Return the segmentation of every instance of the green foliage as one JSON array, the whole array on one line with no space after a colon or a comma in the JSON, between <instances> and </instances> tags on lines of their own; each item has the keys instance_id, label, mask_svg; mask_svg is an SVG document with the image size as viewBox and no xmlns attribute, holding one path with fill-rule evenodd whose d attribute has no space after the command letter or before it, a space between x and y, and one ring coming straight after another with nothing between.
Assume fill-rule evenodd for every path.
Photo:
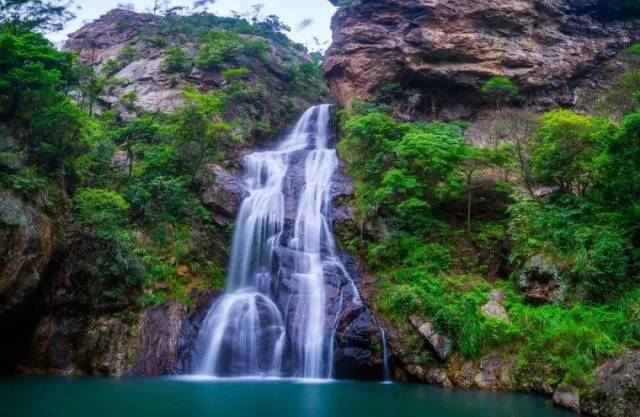
<instances>
[{"instance_id":1,"label":"green foliage","mask_svg":"<svg viewBox=\"0 0 640 417\"><path fill-rule=\"evenodd\" d=\"M129 205L122 196L111 190L99 189L81 189L74 195L73 204L77 221L81 224L89 226L110 227L125 223L127 213L129 209Z\"/></svg>"},{"instance_id":2,"label":"green foliage","mask_svg":"<svg viewBox=\"0 0 640 417\"><path fill-rule=\"evenodd\" d=\"M196 59L196 65L201 68L210 69L215 69L226 63L240 64L248 57L252 57L260 59L264 59L269 49L268 43L262 39L256 39L246 38L234 32L219 30L213 30L205 36L198 52Z\"/></svg>"},{"instance_id":3,"label":"green foliage","mask_svg":"<svg viewBox=\"0 0 640 417\"><path fill-rule=\"evenodd\" d=\"M247 76L252 72L247 68L243 67L239 68L234 68L225 70L222 74L224 79L228 81L245 78Z\"/></svg>"},{"instance_id":4,"label":"green foliage","mask_svg":"<svg viewBox=\"0 0 640 417\"><path fill-rule=\"evenodd\" d=\"M118 72L123 68L122 64L116 60L112 59L108 59L104 64L101 69L102 73L106 75L107 76L112 76Z\"/></svg>"},{"instance_id":5,"label":"green foliage","mask_svg":"<svg viewBox=\"0 0 640 417\"><path fill-rule=\"evenodd\" d=\"M553 386L565 382L581 387L588 386L591 382L593 370L604 360L618 354L627 347L633 348L638 345L639 323L636 308L640 294L637 290L620 299L599 306L578 304L568 307L553 305L534 307L525 304L520 297L510 293L506 300L512 321L527 335L526 342L521 349L517 363L518 371L517 379L528 380L535 376L546 375L546 382Z\"/></svg>"},{"instance_id":6,"label":"green foliage","mask_svg":"<svg viewBox=\"0 0 640 417\"><path fill-rule=\"evenodd\" d=\"M15 34L33 31L44 32L51 32L63 30L64 24L75 17L67 8L68 4L60 0L45 1L41 0L0 0L0 29L8 30Z\"/></svg>"},{"instance_id":7,"label":"green foliage","mask_svg":"<svg viewBox=\"0 0 640 417\"><path fill-rule=\"evenodd\" d=\"M19 117L27 119L44 107L65 100L61 91L70 82L73 56L70 54L57 51L48 41L39 34L29 33L13 35L7 32L0 32L0 80L0 120L14 120Z\"/></svg>"},{"instance_id":8,"label":"green foliage","mask_svg":"<svg viewBox=\"0 0 640 417\"><path fill-rule=\"evenodd\" d=\"M551 259L559 266L564 276L572 281L576 286L585 290L591 299L603 300L620 294L633 280L631 260L633 256L632 245L627 231L620 227L622 223L619 215L603 213L601 208L576 196L563 196L555 199L550 203L544 205L523 197L510 207L511 221L510 230L515 242L513 257L523 263L535 255L542 254Z\"/></svg>"},{"instance_id":9,"label":"green foliage","mask_svg":"<svg viewBox=\"0 0 640 417\"><path fill-rule=\"evenodd\" d=\"M117 55L99 68L78 63L75 55L58 51L44 38L28 29L46 30L56 23L55 10L45 10L49 2L28 1L0 3L0 188L14 191L53 219L66 219L58 224L70 243L65 249L74 266L70 279L90 301L103 302L105 297L118 301L113 306L150 305L176 298L188 304L194 291L223 287L224 267L210 258L229 237L224 229L213 222L209 209L200 202L206 164L219 162L232 141L257 140L282 128L298 113L293 97L304 97L316 103L324 93L318 61L303 60L304 48L290 41L282 32L288 29L274 16L249 22L243 19L219 17L204 13L184 17L171 12L153 28L142 30ZM170 112L149 112L136 105L137 93L113 76L151 47L163 50L162 71L174 74L188 74L194 63L186 49L166 45L193 45L200 46L198 57L203 58L206 70L220 72L226 82L212 93L201 93L188 84L185 88L183 105ZM130 111L124 118L113 110L98 107L99 96L120 94L120 103ZM291 77L291 88L280 88L282 77ZM124 19L117 24L119 28L131 27L131 21ZM268 73L260 72L266 64L271 67ZM48 12L49 21L38 20ZM272 82L279 83L274 92Z\"/></svg>"},{"instance_id":10,"label":"green foliage","mask_svg":"<svg viewBox=\"0 0 640 417\"><path fill-rule=\"evenodd\" d=\"M470 358L476 358L493 348L503 345L512 345L522 337L520 329L506 321L485 316L479 308L489 300L488 291L491 287L478 277L465 275L459 276L436 276L421 267L395 270L389 277L394 286L383 286L383 298L380 306L384 311L396 316L403 317L417 313L434 320L438 331L448 335L455 335L453 349Z\"/></svg>"},{"instance_id":11,"label":"green foliage","mask_svg":"<svg viewBox=\"0 0 640 417\"><path fill-rule=\"evenodd\" d=\"M493 97L496 101L497 108L500 109L502 102L518 95L519 93L519 88L509 78L502 76L493 76L483 84L480 90L483 94Z\"/></svg>"},{"instance_id":12,"label":"green foliage","mask_svg":"<svg viewBox=\"0 0 640 417\"><path fill-rule=\"evenodd\" d=\"M164 58L161 66L163 72L170 73L175 73L186 74L190 72L193 64L192 65L191 59L185 49L177 47L175 48L169 48L164 50Z\"/></svg>"},{"instance_id":13,"label":"green foliage","mask_svg":"<svg viewBox=\"0 0 640 417\"><path fill-rule=\"evenodd\" d=\"M453 123L402 123L389 116L387 108L373 103L355 102L351 111L341 111L343 138L339 150L355 180L355 212L362 217L360 237L346 236L344 242L362 254L372 272L381 277L380 296L375 307L397 323L406 323L408 315L416 314L434 322L438 332L451 338L454 350L473 359L495 350L517 359L516 383L529 387L541 377L552 386L565 382L584 388L590 383L592 371L603 361L639 344L638 281L639 169L640 116L633 112L623 119L622 127L607 119L581 115L565 110L548 111L540 120L509 116L491 148L474 148L463 137L464 125ZM557 272L563 288L563 303L532 307L514 291L516 283L495 278L516 278L535 256L543 259ZM505 304L510 321L487 317L481 310L493 289L507 293ZM496 218L475 205L488 194L512 193L511 199L503 202L507 212ZM459 230L462 200L466 200L468 228L465 233ZM548 186L551 194L537 200L535 191L542 186ZM471 229L471 206L479 215ZM496 201L487 202L495 211ZM374 226L384 222L378 231Z\"/></svg>"},{"instance_id":14,"label":"green foliage","mask_svg":"<svg viewBox=\"0 0 640 417\"><path fill-rule=\"evenodd\" d=\"M119 63L123 66L125 66L134 61L138 57L138 53L136 49L133 45L127 44L122 48L118 54L117 59Z\"/></svg>"},{"instance_id":15,"label":"green foliage","mask_svg":"<svg viewBox=\"0 0 640 417\"><path fill-rule=\"evenodd\" d=\"M138 94L136 90L131 90L121 95L120 100L120 102L126 109L131 110L135 110L136 103L138 98Z\"/></svg>"},{"instance_id":16,"label":"green foliage","mask_svg":"<svg viewBox=\"0 0 640 417\"><path fill-rule=\"evenodd\" d=\"M533 155L533 176L541 184L552 187L556 187L562 192L570 193L585 194L595 179L603 152L609 142L617 133L618 127L609 120L580 115L566 110L556 110L547 113L542 118L542 124L536 140L532 143Z\"/></svg>"}]
</instances>

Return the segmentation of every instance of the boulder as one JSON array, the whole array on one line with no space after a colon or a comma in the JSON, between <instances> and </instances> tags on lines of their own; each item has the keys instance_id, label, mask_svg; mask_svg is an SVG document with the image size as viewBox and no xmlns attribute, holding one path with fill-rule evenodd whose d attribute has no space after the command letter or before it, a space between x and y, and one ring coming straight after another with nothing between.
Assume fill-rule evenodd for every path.
<instances>
[{"instance_id":1,"label":"boulder","mask_svg":"<svg viewBox=\"0 0 640 417\"><path fill-rule=\"evenodd\" d=\"M578 389L572 386L563 384L557 387L553 395L553 403L561 407L566 408L575 412L580 412L580 394Z\"/></svg>"},{"instance_id":2,"label":"boulder","mask_svg":"<svg viewBox=\"0 0 640 417\"><path fill-rule=\"evenodd\" d=\"M508 313L506 309L503 304L504 300L504 292L499 290L495 290L490 292L491 300L481 307L482 312L489 317L496 318L506 321L509 321Z\"/></svg>"},{"instance_id":3,"label":"boulder","mask_svg":"<svg viewBox=\"0 0 640 417\"><path fill-rule=\"evenodd\" d=\"M640 351L630 351L618 358L605 363L596 370L596 380L592 389L581 401L582 411L598 416L617 417L640 417Z\"/></svg>"},{"instance_id":4,"label":"boulder","mask_svg":"<svg viewBox=\"0 0 640 417\"><path fill-rule=\"evenodd\" d=\"M20 197L10 192L0 192L0 314L7 312L19 304L37 288L47 267L52 259L56 245L53 225L50 219Z\"/></svg>"},{"instance_id":5,"label":"boulder","mask_svg":"<svg viewBox=\"0 0 640 417\"><path fill-rule=\"evenodd\" d=\"M437 333L435 330L433 322L425 320L417 315L410 315L410 324L417 330L427 343L439 361L445 361L449 354L451 346L451 342L445 337Z\"/></svg>"},{"instance_id":6,"label":"boulder","mask_svg":"<svg viewBox=\"0 0 640 417\"><path fill-rule=\"evenodd\" d=\"M446 364L447 374L454 386L461 387L468 389L505 390L509 389L509 384L512 373L514 360L510 357L499 354L489 354L477 360L466 359L459 354L455 354L450 356Z\"/></svg>"},{"instance_id":7,"label":"boulder","mask_svg":"<svg viewBox=\"0 0 640 417\"><path fill-rule=\"evenodd\" d=\"M214 221L221 226L227 226L234 220L242 200L248 192L239 178L217 165L209 164L206 169L210 175L204 184L204 191L202 195L202 199L203 203L212 209Z\"/></svg>"},{"instance_id":8,"label":"boulder","mask_svg":"<svg viewBox=\"0 0 640 417\"><path fill-rule=\"evenodd\" d=\"M541 256L534 256L526 265L520 274L518 284L521 292L529 302L537 304L544 303L548 303L558 300L562 295L563 287L561 278L557 268Z\"/></svg>"}]
</instances>

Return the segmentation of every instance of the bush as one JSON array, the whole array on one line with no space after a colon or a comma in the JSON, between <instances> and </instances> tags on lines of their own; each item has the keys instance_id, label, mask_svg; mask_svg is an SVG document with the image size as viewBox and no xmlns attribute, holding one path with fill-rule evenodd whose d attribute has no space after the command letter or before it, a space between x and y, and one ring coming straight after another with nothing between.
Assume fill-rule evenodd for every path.
<instances>
[{"instance_id":1,"label":"bush","mask_svg":"<svg viewBox=\"0 0 640 417\"><path fill-rule=\"evenodd\" d=\"M247 68L243 67L240 68L234 68L223 71L222 75L225 80L230 81L237 79L241 79L244 78L252 72Z\"/></svg>"},{"instance_id":2,"label":"bush","mask_svg":"<svg viewBox=\"0 0 640 417\"><path fill-rule=\"evenodd\" d=\"M607 146L618 133L618 126L609 120L580 115L567 110L555 110L547 113L541 118L541 125L536 140L532 142L532 169L534 178L541 184L552 187L556 187L559 191L567 193L585 194L597 176L600 161Z\"/></svg>"},{"instance_id":3,"label":"bush","mask_svg":"<svg viewBox=\"0 0 640 417\"><path fill-rule=\"evenodd\" d=\"M218 69L222 64L240 63L248 57L253 57L264 60L266 52L270 49L268 43L262 39L253 39L245 38L236 33L222 30L214 30L205 36L198 52L196 59L196 65L201 68L210 69Z\"/></svg>"},{"instance_id":4,"label":"bush","mask_svg":"<svg viewBox=\"0 0 640 417\"><path fill-rule=\"evenodd\" d=\"M190 72L192 67L191 59L187 53L183 48L175 47L177 48L169 48L164 51L164 58L161 67L162 71L169 73L178 73L185 74Z\"/></svg>"},{"instance_id":5,"label":"bush","mask_svg":"<svg viewBox=\"0 0 640 417\"><path fill-rule=\"evenodd\" d=\"M103 189L95 189L88 188L78 190L73 198L73 205L76 219L81 225L94 226L102 228L120 225L125 223L129 209L129 204L125 201L123 197L114 191Z\"/></svg>"}]
</instances>

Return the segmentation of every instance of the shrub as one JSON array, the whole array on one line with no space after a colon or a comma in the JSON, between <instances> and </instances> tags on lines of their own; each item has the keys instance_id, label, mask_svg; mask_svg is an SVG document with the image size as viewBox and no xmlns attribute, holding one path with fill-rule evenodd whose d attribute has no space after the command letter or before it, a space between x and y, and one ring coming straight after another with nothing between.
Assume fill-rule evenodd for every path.
<instances>
[{"instance_id":1,"label":"shrub","mask_svg":"<svg viewBox=\"0 0 640 417\"><path fill-rule=\"evenodd\" d=\"M73 204L76 220L81 224L89 226L104 227L114 226L122 224L126 221L129 205L120 194L110 190L85 188L77 191L73 198Z\"/></svg>"},{"instance_id":2,"label":"shrub","mask_svg":"<svg viewBox=\"0 0 640 417\"><path fill-rule=\"evenodd\" d=\"M207 69L215 69L219 67L223 64L228 64L239 63L247 57L252 57L264 59L266 53L269 49L268 43L262 39L253 39L245 38L236 33L222 30L213 30L206 35L201 45L196 58L196 66Z\"/></svg>"},{"instance_id":3,"label":"shrub","mask_svg":"<svg viewBox=\"0 0 640 417\"><path fill-rule=\"evenodd\" d=\"M169 73L181 73L185 74L191 71L192 65L191 59L187 53L183 48L175 47L177 48L169 48L164 51L164 58L161 67L162 71Z\"/></svg>"},{"instance_id":4,"label":"shrub","mask_svg":"<svg viewBox=\"0 0 640 417\"><path fill-rule=\"evenodd\" d=\"M236 79L240 79L244 78L252 72L247 68L243 67L240 68L234 68L223 71L222 75L225 80L230 81Z\"/></svg>"}]
</instances>

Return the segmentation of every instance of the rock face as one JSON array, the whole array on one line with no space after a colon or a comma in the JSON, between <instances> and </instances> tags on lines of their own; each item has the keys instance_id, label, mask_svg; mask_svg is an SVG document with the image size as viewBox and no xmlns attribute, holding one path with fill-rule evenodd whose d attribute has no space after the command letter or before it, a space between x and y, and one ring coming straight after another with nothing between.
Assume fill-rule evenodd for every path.
<instances>
[{"instance_id":1,"label":"rock face","mask_svg":"<svg viewBox=\"0 0 640 417\"><path fill-rule=\"evenodd\" d=\"M140 36L140 30L144 28L157 28L159 23L158 18L152 15L132 12L125 10L118 9L108 13L99 19L90 23L71 35L65 45L66 49L79 52L80 60L87 64L102 67L110 59L116 60L118 56L125 46L136 43ZM138 52L143 59L135 60L117 72L117 77L128 80L129 85L120 88L101 98L105 103L116 107L121 111L127 111L118 102L119 95L129 91L136 91L138 95L138 104L145 109L167 111L172 109L181 102L180 90L170 76L161 72L160 67L162 60L161 48L150 46Z\"/></svg>"},{"instance_id":2,"label":"rock face","mask_svg":"<svg viewBox=\"0 0 640 417\"><path fill-rule=\"evenodd\" d=\"M610 361L602 365L596 372L596 381L593 389L582 402L582 410L597 416L626 417L640 417L640 373L640 351L632 351L615 360Z\"/></svg>"},{"instance_id":3,"label":"rock face","mask_svg":"<svg viewBox=\"0 0 640 417\"><path fill-rule=\"evenodd\" d=\"M615 21L602 21L594 16L601 6L598 2L567 0L353 0L337 12L332 23L334 42L325 61L325 72L333 95L340 104L347 106L356 98L370 98L379 94L387 94L387 101L393 101L394 90L381 91L385 86L396 85L403 91L397 99L396 114L407 117L434 116L449 119L467 116L488 104L476 90L493 75L509 76L519 86L528 106L544 108L555 105L572 105L576 99L575 92L580 82L632 41L639 38L640 32L637 25L631 27Z\"/></svg>"},{"instance_id":4,"label":"rock face","mask_svg":"<svg viewBox=\"0 0 640 417\"><path fill-rule=\"evenodd\" d=\"M80 374L116 376L127 375L165 375L171 373L178 354L178 339L185 324L192 313L181 303L173 301L162 306L137 312L120 312L109 314L88 314L70 309L63 311L53 311L42 317L35 330L31 344L32 348L22 366L23 372L32 373L63 374L71 375Z\"/></svg>"},{"instance_id":5,"label":"rock face","mask_svg":"<svg viewBox=\"0 0 640 417\"><path fill-rule=\"evenodd\" d=\"M54 226L50 219L19 197L9 192L0 192L0 314L7 312L22 302L36 289L40 282L47 266L53 257L55 246Z\"/></svg>"},{"instance_id":6,"label":"rock face","mask_svg":"<svg viewBox=\"0 0 640 417\"><path fill-rule=\"evenodd\" d=\"M192 65L197 55L201 39L194 32L204 32L218 24L202 16L200 20L185 22L180 18L162 17L116 8L71 34L65 44L65 49L79 53L79 61L102 72L109 61L118 62L111 74L117 81L103 92L98 99L97 108L113 108L125 119L132 117L138 108L151 112L165 112L173 110L183 102L182 91L185 84L192 84L202 91L214 90L228 85L229 81L222 75L222 71L202 69ZM249 58L240 65L250 70L245 80L252 86L264 86L261 96L253 96L249 104L239 101L230 103L227 116L231 120L241 116L252 118L262 126L249 133L256 139L270 139L271 133L285 128L300 113L310 105L328 99L328 93L318 76L317 91L301 94L296 93L289 88L294 78L285 69L287 65L296 62L306 62L308 58L303 51L262 37L269 44L268 59ZM163 69L166 49L174 47L183 48L190 64L183 72L169 73ZM134 93L136 98L133 106L123 103L122 95ZM123 50L127 58L122 60ZM268 127L268 131L262 131L264 126Z\"/></svg>"},{"instance_id":7,"label":"rock face","mask_svg":"<svg viewBox=\"0 0 640 417\"><path fill-rule=\"evenodd\" d=\"M214 164L207 166L207 172L210 176L203 185L204 191L202 195L202 202L212 209L214 221L221 226L227 226L233 221L242 200L248 194L240 178L219 166Z\"/></svg>"}]
</instances>

